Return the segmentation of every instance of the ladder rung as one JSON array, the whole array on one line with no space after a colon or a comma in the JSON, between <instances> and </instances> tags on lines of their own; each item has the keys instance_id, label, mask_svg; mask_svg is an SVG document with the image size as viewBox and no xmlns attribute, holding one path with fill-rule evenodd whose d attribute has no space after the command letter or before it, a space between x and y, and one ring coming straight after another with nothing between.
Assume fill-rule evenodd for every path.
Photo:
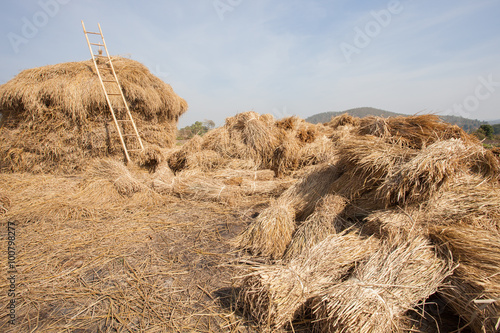
<instances>
[{"instance_id":1,"label":"ladder rung","mask_svg":"<svg viewBox=\"0 0 500 333\"><path fill-rule=\"evenodd\" d=\"M104 79L101 81L106 82L118 82L115 80L104 80Z\"/></svg>"},{"instance_id":2,"label":"ladder rung","mask_svg":"<svg viewBox=\"0 0 500 333\"><path fill-rule=\"evenodd\" d=\"M144 149L126 149L129 151L141 151Z\"/></svg>"},{"instance_id":3,"label":"ladder rung","mask_svg":"<svg viewBox=\"0 0 500 333\"><path fill-rule=\"evenodd\" d=\"M122 134L123 137L136 137L136 134Z\"/></svg>"},{"instance_id":4,"label":"ladder rung","mask_svg":"<svg viewBox=\"0 0 500 333\"><path fill-rule=\"evenodd\" d=\"M90 43L91 45L100 46L106 46L104 44L96 43Z\"/></svg>"},{"instance_id":5,"label":"ladder rung","mask_svg":"<svg viewBox=\"0 0 500 333\"><path fill-rule=\"evenodd\" d=\"M93 32L91 32L85 31L86 34L90 34L101 35L101 33Z\"/></svg>"},{"instance_id":6,"label":"ladder rung","mask_svg":"<svg viewBox=\"0 0 500 333\"><path fill-rule=\"evenodd\" d=\"M94 57L107 58L109 57L103 55L97 54L98 55L94 54Z\"/></svg>"},{"instance_id":7,"label":"ladder rung","mask_svg":"<svg viewBox=\"0 0 500 333\"><path fill-rule=\"evenodd\" d=\"M117 119L118 122L129 122L132 120L121 120Z\"/></svg>"},{"instance_id":8,"label":"ladder rung","mask_svg":"<svg viewBox=\"0 0 500 333\"><path fill-rule=\"evenodd\" d=\"M109 95L116 95L120 96L122 94L120 93L106 93Z\"/></svg>"}]
</instances>

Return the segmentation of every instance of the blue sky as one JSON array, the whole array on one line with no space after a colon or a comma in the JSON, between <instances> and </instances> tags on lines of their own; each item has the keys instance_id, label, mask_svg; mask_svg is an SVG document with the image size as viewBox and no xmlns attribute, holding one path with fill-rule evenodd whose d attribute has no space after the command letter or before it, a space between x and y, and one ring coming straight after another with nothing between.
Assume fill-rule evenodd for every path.
<instances>
[{"instance_id":1,"label":"blue sky","mask_svg":"<svg viewBox=\"0 0 500 333\"><path fill-rule=\"evenodd\" d=\"M186 126L197 120L210 119L221 125L226 117L248 110L272 114L277 118L290 115L305 117L324 111L339 111L355 107L370 106L407 114L422 113L449 114L477 119L500 119L500 0L445 0L357 1L337 0L205 0L163 1L5 0L0 6L0 33L2 44L0 51L0 84L8 81L23 69L64 62L86 60L90 57L80 23L83 19L88 30L95 31L100 22L111 54L126 56L143 63L156 75L172 86L189 104L189 111L181 118L180 126Z\"/></svg>"}]
</instances>

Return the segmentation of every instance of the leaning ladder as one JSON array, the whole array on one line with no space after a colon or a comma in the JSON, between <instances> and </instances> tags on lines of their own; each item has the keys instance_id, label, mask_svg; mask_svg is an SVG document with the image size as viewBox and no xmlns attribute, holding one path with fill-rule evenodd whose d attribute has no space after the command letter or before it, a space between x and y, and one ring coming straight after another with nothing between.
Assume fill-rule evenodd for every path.
<instances>
[{"instance_id":1,"label":"leaning ladder","mask_svg":"<svg viewBox=\"0 0 500 333\"><path fill-rule=\"evenodd\" d=\"M86 31L83 20L82 25L95 68L108 105L112 115L124 152L127 162L131 161L129 152L136 151L141 151L145 149L135 123L132 116L119 82L101 30L100 24L98 24L99 32L92 32ZM88 35L98 35L102 39L97 43L91 42ZM138 146L132 149L127 147L127 142L129 146L134 139L138 142ZM93 47L98 47L98 54L95 54ZM127 124L132 126L132 132ZM105 55L101 54L104 48ZM124 133L128 130L131 134Z\"/></svg>"}]
</instances>

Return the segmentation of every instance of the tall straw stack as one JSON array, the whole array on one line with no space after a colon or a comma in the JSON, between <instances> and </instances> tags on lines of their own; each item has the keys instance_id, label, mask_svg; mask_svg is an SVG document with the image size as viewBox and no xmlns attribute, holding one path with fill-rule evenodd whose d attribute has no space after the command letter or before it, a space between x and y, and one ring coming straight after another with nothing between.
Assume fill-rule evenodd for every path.
<instances>
[{"instance_id":1,"label":"tall straw stack","mask_svg":"<svg viewBox=\"0 0 500 333\"><path fill-rule=\"evenodd\" d=\"M121 145L97 75L91 61L65 63L25 70L8 82L0 86L0 110L3 115L0 131L0 170L7 171L73 172L83 169L89 158L122 155ZM123 58L115 57L113 63L124 94L145 145L152 144L164 148L173 145L176 133L175 129L178 119L187 109L187 104L183 99L176 95L170 86L151 74L147 68L138 62Z\"/></svg>"}]
</instances>

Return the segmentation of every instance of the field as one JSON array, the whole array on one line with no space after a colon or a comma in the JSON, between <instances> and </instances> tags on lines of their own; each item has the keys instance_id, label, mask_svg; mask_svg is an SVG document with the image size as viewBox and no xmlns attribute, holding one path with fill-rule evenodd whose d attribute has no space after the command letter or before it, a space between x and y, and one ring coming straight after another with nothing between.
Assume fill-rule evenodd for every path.
<instances>
[{"instance_id":1,"label":"field","mask_svg":"<svg viewBox=\"0 0 500 333\"><path fill-rule=\"evenodd\" d=\"M69 63L24 71L0 88L0 109L4 115L0 128L0 234L4 255L0 256L2 270L0 332L343 332L372 333L403 332L499 332L500 326L500 161L496 149L488 149L475 137L433 115L357 118L344 113L322 124L311 124L295 116L281 119L251 111L228 117L223 125L174 147L176 124L188 104L138 62L117 57L122 87L147 149L132 153L132 162L125 165L116 131L106 115L107 107L89 62Z\"/></svg>"}]
</instances>

